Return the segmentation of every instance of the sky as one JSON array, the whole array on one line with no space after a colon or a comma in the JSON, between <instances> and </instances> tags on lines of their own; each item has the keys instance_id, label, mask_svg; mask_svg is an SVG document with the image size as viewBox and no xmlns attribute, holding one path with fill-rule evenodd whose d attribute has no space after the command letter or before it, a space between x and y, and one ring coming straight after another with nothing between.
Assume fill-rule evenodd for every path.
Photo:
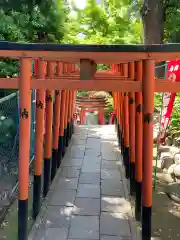
<instances>
[{"instance_id":1,"label":"sky","mask_svg":"<svg viewBox=\"0 0 180 240\"><path fill-rule=\"evenodd\" d=\"M78 8L82 9L86 6L85 5L86 0L75 0L75 2Z\"/></svg>"},{"instance_id":2,"label":"sky","mask_svg":"<svg viewBox=\"0 0 180 240\"><path fill-rule=\"evenodd\" d=\"M85 6L86 0L74 0L78 8L82 9L86 7ZM96 0L97 3L100 3L100 0Z\"/></svg>"}]
</instances>

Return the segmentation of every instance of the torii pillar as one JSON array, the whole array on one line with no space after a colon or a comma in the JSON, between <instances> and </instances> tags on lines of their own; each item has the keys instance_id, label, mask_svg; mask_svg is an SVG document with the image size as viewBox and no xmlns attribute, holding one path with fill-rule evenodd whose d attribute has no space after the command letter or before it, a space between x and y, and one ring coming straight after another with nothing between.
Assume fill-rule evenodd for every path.
<instances>
[{"instance_id":1,"label":"torii pillar","mask_svg":"<svg viewBox=\"0 0 180 240\"><path fill-rule=\"evenodd\" d=\"M98 111L98 117L100 125L104 125L105 124L104 113L104 109L103 108L99 108Z\"/></svg>"},{"instance_id":2,"label":"torii pillar","mask_svg":"<svg viewBox=\"0 0 180 240\"><path fill-rule=\"evenodd\" d=\"M83 125L85 124L85 111L83 107L81 107L80 112L80 124Z\"/></svg>"}]
</instances>

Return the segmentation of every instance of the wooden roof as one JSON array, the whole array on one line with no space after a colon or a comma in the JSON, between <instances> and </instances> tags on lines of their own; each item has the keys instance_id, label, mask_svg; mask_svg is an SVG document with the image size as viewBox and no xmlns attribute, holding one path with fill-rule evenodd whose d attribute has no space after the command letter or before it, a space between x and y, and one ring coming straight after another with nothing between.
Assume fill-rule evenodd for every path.
<instances>
[{"instance_id":1,"label":"wooden roof","mask_svg":"<svg viewBox=\"0 0 180 240\"><path fill-rule=\"evenodd\" d=\"M172 60L180 58L180 44L165 44L143 45L124 45L126 44L118 45L86 45L60 44L28 43L13 43L5 41L0 41L0 57L18 58L25 57L37 58L50 59L62 61L72 63L79 63L82 58L90 59L97 63L107 63L105 64L119 63L123 61L131 61L147 59L162 60Z\"/></svg>"}]
</instances>

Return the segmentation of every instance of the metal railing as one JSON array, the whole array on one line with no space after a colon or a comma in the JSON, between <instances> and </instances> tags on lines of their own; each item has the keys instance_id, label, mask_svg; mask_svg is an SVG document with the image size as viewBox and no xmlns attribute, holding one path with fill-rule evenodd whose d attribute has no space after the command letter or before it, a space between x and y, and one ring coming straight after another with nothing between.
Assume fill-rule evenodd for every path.
<instances>
[{"instance_id":1,"label":"metal railing","mask_svg":"<svg viewBox=\"0 0 180 240\"><path fill-rule=\"evenodd\" d=\"M0 215L0 219L3 218L5 210L6 210L12 201L12 197L18 186L18 163L19 141L19 91L11 94L1 99L0 100L0 210L1 208ZM31 137L30 160L30 166L34 158L34 152L35 130L35 90L32 90L31 119Z\"/></svg>"}]
</instances>

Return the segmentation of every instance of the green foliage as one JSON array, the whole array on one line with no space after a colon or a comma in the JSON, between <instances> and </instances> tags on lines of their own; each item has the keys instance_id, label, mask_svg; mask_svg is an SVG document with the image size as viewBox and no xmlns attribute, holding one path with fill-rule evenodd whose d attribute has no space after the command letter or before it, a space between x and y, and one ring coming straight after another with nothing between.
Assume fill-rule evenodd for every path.
<instances>
[{"instance_id":1,"label":"green foliage","mask_svg":"<svg viewBox=\"0 0 180 240\"><path fill-rule=\"evenodd\" d=\"M164 28L165 36L165 41L174 42L179 42L180 40L180 2L175 0L164 0L164 22L165 30Z\"/></svg>"},{"instance_id":2,"label":"green foliage","mask_svg":"<svg viewBox=\"0 0 180 240\"><path fill-rule=\"evenodd\" d=\"M97 70L106 70L110 69L110 65L100 64L97 65Z\"/></svg>"},{"instance_id":3,"label":"green foliage","mask_svg":"<svg viewBox=\"0 0 180 240\"><path fill-rule=\"evenodd\" d=\"M142 42L141 31L142 26L138 18L132 17L129 13L129 9L132 3L128 0L123 0L119 1L115 0L111 0L103 1L103 5L97 5L96 0L86 0L86 7L83 9L78 9L74 3L73 8L73 15L72 12L67 23L68 33L65 38L67 42L92 43L111 44L134 43L138 43Z\"/></svg>"},{"instance_id":4,"label":"green foliage","mask_svg":"<svg viewBox=\"0 0 180 240\"><path fill-rule=\"evenodd\" d=\"M113 99L111 95L108 96L108 101L107 108L105 110L105 116L106 122L108 122L110 117L110 113L112 113L114 111L113 106Z\"/></svg>"},{"instance_id":5,"label":"green foliage","mask_svg":"<svg viewBox=\"0 0 180 240\"><path fill-rule=\"evenodd\" d=\"M77 94L78 97L88 97L90 92L88 91L78 91Z\"/></svg>"},{"instance_id":6,"label":"green foliage","mask_svg":"<svg viewBox=\"0 0 180 240\"><path fill-rule=\"evenodd\" d=\"M157 112L161 112L162 104L162 93L155 93L154 96L154 111Z\"/></svg>"},{"instance_id":7,"label":"green foliage","mask_svg":"<svg viewBox=\"0 0 180 240\"><path fill-rule=\"evenodd\" d=\"M174 104L171 118L169 127L167 132L167 136L176 140L180 140L180 95L179 92L176 96L176 98ZM163 105L162 100L162 94L158 93L156 93L154 99L154 104L155 112L159 112L160 113Z\"/></svg>"},{"instance_id":8,"label":"green foliage","mask_svg":"<svg viewBox=\"0 0 180 240\"><path fill-rule=\"evenodd\" d=\"M12 42L39 42L38 34L42 32L47 32L47 38L41 40L44 42L61 42L63 38L65 33L64 26L65 21L67 21L68 10L67 6L63 4L63 0L56 1L52 0L19 0L15 1L13 0L5 1L0 0L0 39ZM19 69L17 61L4 60L0 62L0 77L11 76L18 74Z\"/></svg>"}]
</instances>

